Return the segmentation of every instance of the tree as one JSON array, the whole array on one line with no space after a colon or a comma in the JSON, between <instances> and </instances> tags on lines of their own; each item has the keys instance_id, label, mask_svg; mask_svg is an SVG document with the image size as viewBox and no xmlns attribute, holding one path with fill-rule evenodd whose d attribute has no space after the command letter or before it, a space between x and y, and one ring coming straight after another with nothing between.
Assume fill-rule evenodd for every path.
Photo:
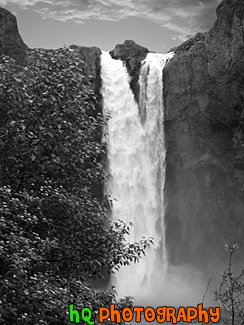
<instances>
[{"instance_id":1,"label":"tree","mask_svg":"<svg viewBox=\"0 0 244 325\"><path fill-rule=\"evenodd\" d=\"M231 244L229 245L225 245L225 249L229 252L229 260L227 268L222 274L222 280L219 289L215 292L215 296L216 300L220 300L224 309L227 319L231 321L231 325L236 325L234 324L243 325L244 323L244 269L243 267L238 275L234 275L233 266L233 258L234 254L238 252L238 246L235 244Z\"/></svg>"},{"instance_id":2,"label":"tree","mask_svg":"<svg viewBox=\"0 0 244 325\"><path fill-rule=\"evenodd\" d=\"M129 233L129 226L119 221L112 223L107 220L107 202L94 197L93 192L94 183L102 186L105 179L103 158L107 152L101 142L101 131L104 124L103 117L96 110L96 99L83 72L82 64L69 49L63 48L56 51L32 50L28 53L28 67L22 68L17 66L14 60L2 56L0 67L0 218L0 260L1 284L0 295L2 302L0 306L0 320L2 324L67 324L67 306L75 301L77 307L83 307L85 303L94 309L100 304L105 306L116 300L114 290L99 293L84 285L84 281L119 269L121 265L126 265L139 260L152 240L142 240L138 243L126 244L125 235Z\"/></svg>"}]
</instances>

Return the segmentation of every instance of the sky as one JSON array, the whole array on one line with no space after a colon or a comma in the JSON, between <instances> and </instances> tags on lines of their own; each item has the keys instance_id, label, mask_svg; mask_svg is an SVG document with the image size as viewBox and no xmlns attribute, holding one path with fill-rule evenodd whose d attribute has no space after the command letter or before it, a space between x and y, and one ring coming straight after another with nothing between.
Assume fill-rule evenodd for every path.
<instances>
[{"instance_id":1,"label":"sky","mask_svg":"<svg viewBox=\"0 0 244 325\"><path fill-rule=\"evenodd\" d=\"M20 34L27 45L31 48L57 48L74 44L82 46L98 46L101 50L108 51L114 49L115 45L123 43L127 39L133 40L137 43L148 48L151 51L162 53L169 51L174 46L178 45L198 32L207 30L211 27L216 19L216 9L221 0L0 0L0 6L7 9L16 15Z\"/></svg>"}]
</instances>

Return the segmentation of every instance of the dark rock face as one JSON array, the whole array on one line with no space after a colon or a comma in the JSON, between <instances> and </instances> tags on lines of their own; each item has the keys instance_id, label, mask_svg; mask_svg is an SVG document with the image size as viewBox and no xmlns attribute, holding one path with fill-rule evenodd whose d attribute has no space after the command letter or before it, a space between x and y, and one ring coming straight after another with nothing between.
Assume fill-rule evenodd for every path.
<instances>
[{"instance_id":1,"label":"dark rock face","mask_svg":"<svg viewBox=\"0 0 244 325\"><path fill-rule=\"evenodd\" d=\"M101 67L100 62L101 50L97 47L86 47L74 45L71 45L70 48L75 51L75 52L82 63L84 73L87 77L91 83L91 88L94 92L96 94L97 102L94 103L96 108L95 113L94 111L90 112L91 115L95 115L98 113L102 113L102 97L100 92L101 84ZM103 185L99 183L93 184L93 193L96 198L103 200ZM94 135L94 139L95 139L99 142L102 137L102 130L98 130L100 131Z\"/></svg>"},{"instance_id":2,"label":"dark rock face","mask_svg":"<svg viewBox=\"0 0 244 325\"><path fill-rule=\"evenodd\" d=\"M236 242L244 244L243 240L244 226L244 193L243 189L244 169L244 155L240 155L241 146L237 144L243 135L244 97L244 32L243 28L244 4L243 0L224 0L217 9L217 20L212 29L204 34L200 33L177 48L175 56L166 67L164 73L164 95L166 114L165 126L167 149L166 192L166 201L167 243L172 263L176 264L184 262L189 262L203 267L212 262L214 267L221 262L221 256L227 259L222 247L226 243ZM213 260L220 255L220 260Z\"/></svg>"},{"instance_id":3,"label":"dark rock face","mask_svg":"<svg viewBox=\"0 0 244 325\"><path fill-rule=\"evenodd\" d=\"M139 84L138 84L140 65L141 67L141 61L145 59L149 51L148 49L137 44L134 41L130 40L126 40L123 44L119 44L115 46L115 49L109 52L112 58L117 59L119 59L125 62L129 73L131 77L130 86L134 94L136 100L138 103L139 95Z\"/></svg>"},{"instance_id":4,"label":"dark rock face","mask_svg":"<svg viewBox=\"0 0 244 325\"><path fill-rule=\"evenodd\" d=\"M100 62L101 50L97 47L86 47L74 45L71 45L69 48L73 50L77 55L79 59L82 63L84 73L87 77L89 80L91 84L91 89L93 90L97 97L97 102L95 103L96 109L96 111L101 113L102 111L102 99L100 91L101 85L101 67Z\"/></svg>"},{"instance_id":5,"label":"dark rock face","mask_svg":"<svg viewBox=\"0 0 244 325\"><path fill-rule=\"evenodd\" d=\"M26 51L27 47L24 43L19 33L15 16L7 10L3 8L0 7L0 55L4 54L14 58L18 63L22 63L25 59L26 55Z\"/></svg>"},{"instance_id":6,"label":"dark rock face","mask_svg":"<svg viewBox=\"0 0 244 325\"><path fill-rule=\"evenodd\" d=\"M93 90L98 93L99 91L101 82L100 77L100 71L101 69L100 64L100 60L101 50L97 47L86 47L74 45L71 45L69 48L75 51L75 52L84 65L83 68L85 74L89 79L92 85Z\"/></svg>"}]
</instances>

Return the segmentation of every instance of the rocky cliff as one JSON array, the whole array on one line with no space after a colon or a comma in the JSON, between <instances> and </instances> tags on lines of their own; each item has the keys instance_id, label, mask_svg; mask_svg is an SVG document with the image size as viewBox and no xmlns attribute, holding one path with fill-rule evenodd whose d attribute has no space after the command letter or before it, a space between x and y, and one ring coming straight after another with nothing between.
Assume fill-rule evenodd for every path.
<instances>
[{"instance_id":1,"label":"rocky cliff","mask_svg":"<svg viewBox=\"0 0 244 325\"><path fill-rule=\"evenodd\" d=\"M0 55L7 55L16 59L18 63L20 63L24 61L26 55L26 51L27 47L24 43L19 33L15 16L7 10L3 8L0 8Z\"/></svg>"},{"instance_id":2,"label":"rocky cliff","mask_svg":"<svg viewBox=\"0 0 244 325\"><path fill-rule=\"evenodd\" d=\"M204 34L200 33L177 48L175 57L171 60L165 69L164 78L164 96L166 115L165 126L167 149L166 202L167 241L172 264L176 264L187 261L195 264L206 265L206 261L213 262L214 268L217 262L215 257L223 255L223 244L230 242L243 242L244 224L244 196L243 188L244 173L243 154L244 80L244 2L240 0L224 0L217 9L217 20L212 29Z\"/></svg>"},{"instance_id":3,"label":"rocky cliff","mask_svg":"<svg viewBox=\"0 0 244 325\"><path fill-rule=\"evenodd\" d=\"M92 86L93 89L98 95L100 87L101 83L100 72L100 60L101 50L97 47L88 47L73 45L69 47L76 53L79 59L79 60L83 62L83 69L84 73L88 76Z\"/></svg>"}]
</instances>

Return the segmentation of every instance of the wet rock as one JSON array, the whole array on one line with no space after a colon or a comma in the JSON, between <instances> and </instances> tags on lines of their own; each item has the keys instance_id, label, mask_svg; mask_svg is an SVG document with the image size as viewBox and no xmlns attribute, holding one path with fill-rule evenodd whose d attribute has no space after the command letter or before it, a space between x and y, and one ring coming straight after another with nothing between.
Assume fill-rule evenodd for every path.
<instances>
[{"instance_id":1,"label":"wet rock","mask_svg":"<svg viewBox=\"0 0 244 325\"><path fill-rule=\"evenodd\" d=\"M138 85L140 67L141 65L141 61L145 59L149 50L146 48L135 43L134 41L130 40L126 40L123 44L119 44L115 46L115 49L109 52L113 59L119 59L125 62L126 66L131 77L130 86L134 94L135 98L138 103L139 99L139 83Z\"/></svg>"}]
</instances>

